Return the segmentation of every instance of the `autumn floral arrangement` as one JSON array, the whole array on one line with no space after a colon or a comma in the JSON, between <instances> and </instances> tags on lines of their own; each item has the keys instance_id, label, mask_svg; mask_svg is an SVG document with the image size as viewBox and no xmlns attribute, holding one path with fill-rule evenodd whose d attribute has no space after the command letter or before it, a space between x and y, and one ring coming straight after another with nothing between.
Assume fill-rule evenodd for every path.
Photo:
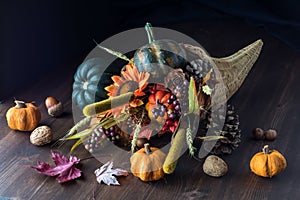
<instances>
[{"instance_id":1,"label":"autumn floral arrangement","mask_svg":"<svg viewBox=\"0 0 300 200\"><path fill-rule=\"evenodd\" d=\"M96 45L101 49L127 62L118 75L110 75L111 83L104 86L97 85L97 89L102 86L108 97L96 102L88 102L89 97L87 97L88 89L87 85L92 83L83 78L85 73L99 78L99 73L95 73L94 68L99 67L95 59L89 60L81 66L75 75L75 79L73 95L73 101L78 107L82 108L82 112L85 117L74 126L61 140L77 140L70 151L73 151L79 144L83 143L86 149L94 155L101 153L107 146L114 145L131 153L130 161L132 173L144 181L158 180L165 174L170 174L174 172L178 158L188 149L189 154L193 157L200 151L200 147L203 141L207 142L207 154L211 152L215 154L230 153L237 147L240 140L239 120L232 106L227 107L227 113L217 112L212 113L212 96L219 91L214 89L216 85L220 83L213 60L200 48L196 50L192 47L177 43L171 40L155 40L151 25L147 23L145 27L148 36L149 44L137 50L132 59L118 52L102 46ZM222 118L227 122L223 131L218 130L207 136L206 133L212 124L212 117L217 117L221 124ZM225 103L218 99L219 103ZM167 149L163 147L170 145ZM144 162L139 161L144 158Z\"/></svg>"},{"instance_id":2,"label":"autumn floral arrangement","mask_svg":"<svg viewBox=\"0 0 300 200\"><path fill-rule=\"evenodd\" d=\"M160 41L154 41L151 25L147 23L146 28L149 38L149 46L138 49L132 59L120 53L99 45L97 46L127 62L119 74L110 76L112 83L104 87L108 97L99 102L91 103L82 106L81 103L87 100L82 98L84 90L77 91L77 86L86 84L86 81L82 81L75 74L75 91L72 98L75 104L82 107L82 112L85 117L74 126L61 140L77 140L70 151L73 151L79 144L84 143L85 148L94 155L108 146L112 144L132 153L130 158L131 166L131 172L142 180L147 181L157 180L163 177L164 173L172 173L175 169L177 159L187 148L193 157L198 149L194 145L199 119L206 118L209 112L212 89L216 78L209 58L199 58L195 61L189 62L182 56L185 49L172 40ZM216 135L207 137L197 136L198 140L216 140L226 137ZM167 152L160 149L168 144L172 139L172 146ZM89 67L98 65L89 63ZM145 161L141 163L141 160L144 155ZM156 175L153 171L159 171Z\"/></svg>"},{"instance_id":3,"label":"autumn floral arrangement","mask_svg":"<svg viewBox=\"0 0 300 200\"><path fill-rule=\"evenodd\" d=\"M224 175L227 171L226 163L215 155L230 154L239 146L240 140L239 118L232 105L224 106L227 101L241 85L259 54L263 42L259 40L231 56L226 58L211 58L202 48L186 44L179 44L171 40L155 40L152 26L148 22L145 27L148 35L149 44L135 51L132 58L103 46L96 45L101 49L126 62L118 74L107 74L99 73L99 64L96 57L86 61L79 67L74 77L72 101L80 109L84 117L63 136L60 141L76 140L69 152L73 152L81 143L93 155L98 156L111 146L117 147L130 154L129 158L124 156L125 162L129 162L131 173L143 181L153 181L161 179L166 174L172 174L175 170L179 158L187 149L192 158L203 158L203 148L206 155L215 154L206 158L202 170L209 175L217 177ZM56 167L51 167L48 163L39 162L37 166L32 166L41 173L51 176L58 176L57 180L62 183L79 177L82 173L75 166L80 160L74 156L67 158L52 151L52 157ZM118 182L114 176L127 176L128 171L120 169L112 169L114 163L108 162L94 172L99 183L116 184L117 186ZM95 101L95 95L99 95L99 90L103 97ZM98 84L104 82L98 79L100 74L107 84ZM208 135L209 129L213 130Z\"/></svg>"}]
</instances>

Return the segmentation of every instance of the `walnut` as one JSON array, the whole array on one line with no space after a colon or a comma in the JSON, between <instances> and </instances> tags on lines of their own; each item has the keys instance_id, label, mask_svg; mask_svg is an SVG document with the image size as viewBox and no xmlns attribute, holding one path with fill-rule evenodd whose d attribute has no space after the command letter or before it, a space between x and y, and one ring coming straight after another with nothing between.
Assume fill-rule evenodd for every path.
<instances>
[{"instance_id":1,"label":"walnut","mask_svg":"<svg viewBox=\"0 0 300 200\"><path fill-rule=\"evenodd\" d=\"M41 126L39 127L38 127L31 133L30 138L30 142L35 145L37 146L41 146L47 144L51 142L53 137L53 134L51 130L48 126Z\"/></svg>"}]
</instances>

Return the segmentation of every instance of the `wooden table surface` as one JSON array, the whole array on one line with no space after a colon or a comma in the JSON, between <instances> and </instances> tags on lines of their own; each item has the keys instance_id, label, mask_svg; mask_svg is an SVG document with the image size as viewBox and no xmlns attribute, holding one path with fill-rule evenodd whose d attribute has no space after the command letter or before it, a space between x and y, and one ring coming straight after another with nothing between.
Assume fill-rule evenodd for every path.
<instances>
[{"instance_id":1,"label":"wooden table surface","mask_svg":"<svg viewBox=\"0 0 300 200\"><path fill-rule=\"evenodd\" d=\"M9 107L13 106L13 97L8 99L0 104L0 199L92 199L93 191L96 199L296 199L300 197L299 185L300 153L299 147L300 137L300 94L299 90L300 80L300 55L281 41L272 36L262 28L256 27L238 20L208 22L200 21L170 26L170 28L180 31L192 37L205 47L210 54L215 57L220 57L229 55L260 38L264 41L263 49L259 58L239 91L230 99L230 103L234 105L240 117L242 140L237 150L231 155L221 157L228 163L229 171L224 177L218 178L210 177L203 173L202 168L203 161L198 161L185 154L181 157L174 174L166 176L165 180L149 183L143 182L131 175L118 178L121 186L109 186L102 184L96 184L93 171L103 164L95 159L84 160L79 166L83 173L82 178L63 184L58 184L54 177L49 177L39 174L29 167L39 160L52 163L50 155L51 145L36 147L29 142L30 133L13 131L8 128L5 115ZM54 139L61 137L73 124L71 96L74 70L75 67L62 66L65 70L61 74L51 75L41 75L34 85L28 88L22 88L13 96L17 98L27 101L35 101L42 113L42 119L39 125L47 125L51 127L54 133ZM259 177L250 172L249 162L254 153L260 151L264 144L269 144L270 148L275 148L285 155L287 162L287 167L284 172L272 178L265 178ZM49 95L57 97L62 101L65 108L65 114L58 118L48 117L44 103L44 99ZM251 130L256 127L276 129L279 134L277 139L271 142L253 140ZM91 155L81 146L75 153L80 159ZM57 150L64 153L68 152L71 144L69 143ZM70 60L70 65L75 65Z\"/></svg>"}]
</instances>

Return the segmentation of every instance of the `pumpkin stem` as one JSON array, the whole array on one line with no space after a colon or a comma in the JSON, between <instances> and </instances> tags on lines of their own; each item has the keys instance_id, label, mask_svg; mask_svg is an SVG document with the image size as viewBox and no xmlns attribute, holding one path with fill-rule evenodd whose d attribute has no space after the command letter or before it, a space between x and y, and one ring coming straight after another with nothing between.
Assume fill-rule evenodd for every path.
<instances>
[{"instance_id":1,"label":"pumpkin stem","mask_svg":"<svg viewBox=\"0 0 300 200\"><path fill-rule=\"evenodd\" d=\"M152 153L150 149L150 144L149 143L145 143L144 146L146 155L147 154L148 155Z\"/></svg>"},{"instance_id":2,"label":"pumpkin stem","mask_svg":"<svg viewBox=\"0 0 300 200\"><path fill-rule=\"evenodd\" d=\"M149 43L151 43L155 41L153 32L152 27L152 25L151 24L147 22L145 26L145 29L147 33Z\"/></svg>"},{"instance_id":3,"label":"pumpkin stem","mask_svg":"<svg viewBox=\"0 0 300 200\"><path fill-rule=\"evenodd\" d=\"M14 100L16 101L14 101L17 107L20 108L26 108L26 105L24 101Z\"/></svg>"},{"instance_id":4,"label":"pumpkin stem","mask_svg":"<svg viewBox=\"0 0 300 200\"><path fill-rule=\"evenodd\" d=\"M270 150L269 151L269 146L267 145L265 145L262 150L264 154L269 154Z\"/></svg>"}]
</instances>

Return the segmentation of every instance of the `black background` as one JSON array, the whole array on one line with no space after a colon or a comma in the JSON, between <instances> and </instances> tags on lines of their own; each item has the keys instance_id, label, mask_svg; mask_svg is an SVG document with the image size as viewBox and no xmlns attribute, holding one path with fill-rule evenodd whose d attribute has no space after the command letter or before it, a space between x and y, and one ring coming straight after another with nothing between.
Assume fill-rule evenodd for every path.
<instances>
[{"instance_id":1,"label":"black background","mask_svg":"<svg viewBox=\"0 0 300 200\"><path fill-rule=\"evenodd\" d=\"M0 6L0 80L0 101L13 96L14 92L35 83L39 79L48 74L57 74L65 70L75 70L85 57L95 46L94 39L100 42L117 33L132 28L143 27L146 22L151 22L153 26L162 26L167 28L177 23L196 22L200 20L217 21L235 18L263 27L271 34L279 38L292 48L300 50L300 13L300 1L286 1L246 0L242 1L234 0L229 1L215 0L208 1L200 0L191 1L177 0L172 0L161 1L157 0L141 1L134 0L130 1L113 0L105 2L97 1L72 2L60 1L22 1L1 1ZM52 80L55 81L55 75Z\"/></svg>"}]
</instances>

